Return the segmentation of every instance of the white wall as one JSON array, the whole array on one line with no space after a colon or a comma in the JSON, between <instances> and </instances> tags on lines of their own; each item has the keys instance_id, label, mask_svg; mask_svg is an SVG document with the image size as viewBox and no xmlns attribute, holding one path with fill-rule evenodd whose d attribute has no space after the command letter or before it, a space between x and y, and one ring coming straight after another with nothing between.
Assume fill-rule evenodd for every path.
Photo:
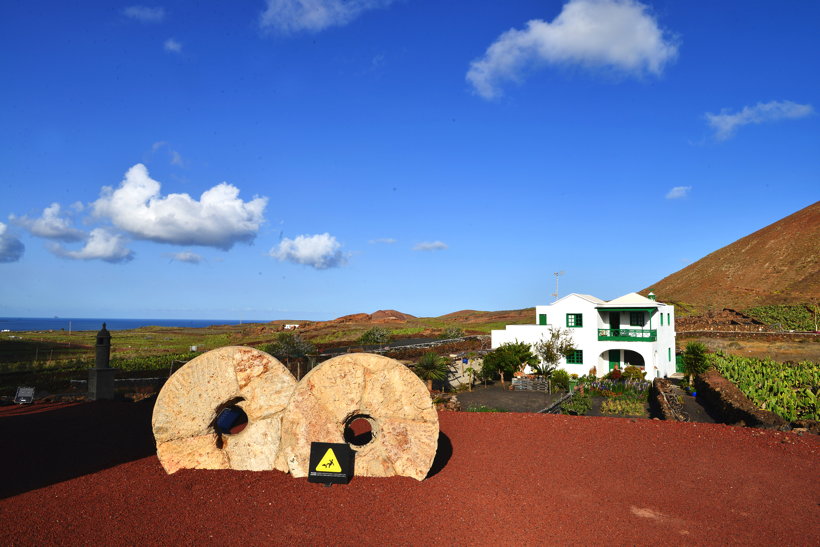
<instances>
[{"instance_id":1,"label":"white wall","mask_svg":"<svg viewBox=\"0 0 820 547\"><path fill-rule=\"evenodd\" d=\"M567 364L564 359L558 366L571 374L586 375L594 365L599 376L605 375L609 371L608 349L630 350L639 353L644 359L646 378L650 380L657 376L666 377L675 372L675 347L674 306L658 303L658 309L651 317L651 327L657 331L657 342L636 341L632 342L608 341L598 341L598 328L608 328L608 312L596 308L596 304L577 295L572 294L550 305L542 305L536 306L535 320L533 325L509 325L503 330L492 330L491 335L491 347L494 349L505 343L524 342L532 345L549 335L550 329L557 328L568 330L576 348L583 351L583 364ZM583 313L583 327L566 327L566 317L568 313ZM621 312L621 328L626 329L649 328L650 323L648 313L643 327L629 326L629 312ZM537 325L538 316L543 313L547 314L548 325ZM664 325L660 325L660 313L664 313ZM667 317L672 318L671 326Z\"/></svg>"}]
</instances>

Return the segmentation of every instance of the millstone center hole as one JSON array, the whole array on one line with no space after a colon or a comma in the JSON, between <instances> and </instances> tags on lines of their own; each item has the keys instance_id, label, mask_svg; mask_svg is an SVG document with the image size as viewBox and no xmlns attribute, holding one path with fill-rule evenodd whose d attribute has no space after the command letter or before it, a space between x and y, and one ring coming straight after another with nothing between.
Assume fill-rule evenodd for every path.
<instances>
[{"instance_id":1,"label":"millstone center hole","mask_svg":"<svg viewBox=\"0 0 820 547\"><path fill-rule=\"evenodd\" d=\"M373 428L374 422L371 416L364 414L358 414L350 417L346 420L343 434L344 440L354 448L364 446L370 443L374 437Z\"/></svg>"},{"instance_id":2,"label":"millstone center hole","mask_svg":"<svg viewBox=\"0 0 820 547\"><path fill-rule=\"evenodd\" d=\"M217 434L217 447L222 448L224 443L222 437L224 435L234 435L244 430L248 423L248 418L244 410L237 404L245 400L241 397L237 397L221 404L215 409L215 417L211 424L211 426Z\"/></svg>"}]
</instances>

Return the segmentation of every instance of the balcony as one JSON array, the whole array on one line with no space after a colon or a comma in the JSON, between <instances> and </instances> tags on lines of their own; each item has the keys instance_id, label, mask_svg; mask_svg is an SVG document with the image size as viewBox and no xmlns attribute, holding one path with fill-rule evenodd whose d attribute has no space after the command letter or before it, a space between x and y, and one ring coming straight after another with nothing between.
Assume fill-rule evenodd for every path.
<instances>
[{"instance_id":1,"label":"balcony","mask_svg":"<svg viewBox=\"0 0 820 547\"><path fill-rule=\"evenodd\" d=\"M653 342L657 340L657 331L654 329L598 329L598 341L636 341Z\"/></svg>"}]
</instances>

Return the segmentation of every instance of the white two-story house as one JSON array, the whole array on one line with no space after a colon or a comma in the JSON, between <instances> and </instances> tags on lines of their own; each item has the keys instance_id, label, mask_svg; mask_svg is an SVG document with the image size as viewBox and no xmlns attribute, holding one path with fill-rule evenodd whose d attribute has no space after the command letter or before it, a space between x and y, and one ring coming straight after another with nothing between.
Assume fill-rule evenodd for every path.
<instances>
[{"instance_id":1,"label":"white two-story house","mask_svg":"<svg viewBox=\"0 0 820 547\"><path fill-rule=\"evenodd\" d=\"M560 328L570 331L576 351L558 364L570 374L586 375L594 366L599 377L616 367L622 370L629 364L645 369L647 379L658 377L667 377L675 372L675 351L674 306L657 302L651 292L648 298L633 292L610 301L604 301L593 296L573 293L558 300L552 304L536 306L534 325L507 325L504 330L492 330L491 337L493 350L507 342L526 342L532 345L547 337L552 329Z\"/></svg>"}]
</instances>

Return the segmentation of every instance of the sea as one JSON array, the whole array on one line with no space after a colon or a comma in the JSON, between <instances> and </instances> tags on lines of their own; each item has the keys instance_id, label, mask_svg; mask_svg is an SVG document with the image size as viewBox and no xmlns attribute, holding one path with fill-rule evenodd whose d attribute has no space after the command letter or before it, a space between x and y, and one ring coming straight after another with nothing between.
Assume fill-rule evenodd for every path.
<instances>
[{"instance_id":1,"label":"sea","mask_svg":"<svg viewBox=\"0 0 820 547\"><path fill-rule=\"evenodd\" d=\"M107 330L125 330L148 326L174 327L181 328L201 328L216 325L235 325L244 323L269 322L265 320L242 320L180 319L128 319L106 318L65 318L61 317L43 318L18 318L0 317L0 332L39 331L98 331L105 322Z\"/></svg>"}]
</instances>

